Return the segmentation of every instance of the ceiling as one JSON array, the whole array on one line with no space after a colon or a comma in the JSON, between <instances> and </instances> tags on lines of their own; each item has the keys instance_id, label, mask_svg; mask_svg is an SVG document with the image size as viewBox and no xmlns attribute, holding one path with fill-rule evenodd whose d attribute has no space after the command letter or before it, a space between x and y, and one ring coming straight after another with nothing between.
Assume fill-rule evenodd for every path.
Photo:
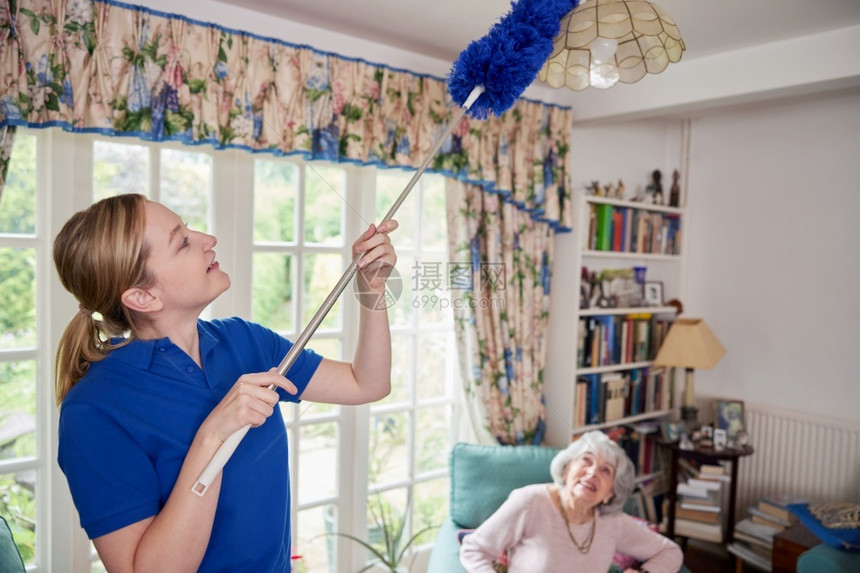
<instances>
[{"instance_id":1,"label":"ceiling","mask_svg":"<svg viewBox=\"0 0 860 573\"><path fill-rule=\"evenodd\" d=\"M392 46L439 59L453 62L470 41L480 39L495 22L510 10L509 0L433 0L421 2L404 0L214 0L224 3ZM658 0L658 4L676 21L684 37L687 50L683 58L689 59L860 24L860 0L718 0Z\"/></svg>"}]
</instances>

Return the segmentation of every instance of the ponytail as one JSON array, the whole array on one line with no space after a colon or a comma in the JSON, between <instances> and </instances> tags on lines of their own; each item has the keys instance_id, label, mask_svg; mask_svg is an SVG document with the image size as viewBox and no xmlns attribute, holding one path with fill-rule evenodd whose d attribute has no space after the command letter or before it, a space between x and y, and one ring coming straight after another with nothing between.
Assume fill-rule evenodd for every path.
<instances>
[{"instance_id":1,"label":"ponytail","mask_svg":"<svg viewBox=\"0 0 860 573\"><path fill-rule=\"evenodd\" d=\"M121 297L128 288L149 286L153 283L144 266L149 251L144 241L146 199L143 195L124 194L99 201L83 211L76 213L64 226L54 241L54 260L62 285L79 300L79 311L71 318L60 339L57 349L55 364L55 390L58 407L68 392L87 372L91 363L101 360L113 349L125 345L135 339L137 329L134 324L141 318L122 304Z\"/></svg>"}]
</instances>

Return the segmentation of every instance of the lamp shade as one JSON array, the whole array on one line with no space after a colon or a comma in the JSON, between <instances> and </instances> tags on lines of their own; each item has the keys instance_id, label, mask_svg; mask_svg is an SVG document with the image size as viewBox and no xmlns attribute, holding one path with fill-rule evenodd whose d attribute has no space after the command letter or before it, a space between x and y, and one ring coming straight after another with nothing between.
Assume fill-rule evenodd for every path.
<instances>
[{"instance_id":1,"label":"lamp shade","mask_svg":"<svg viewBox=\"0 0 860 573\"><path fill-rule=\"evenodd\" d=\"M556 88L564 86L576 91L590 87L609 88L617 82L632 83L639 81L647 73L661 73L669 64L680 61L685 45L676 24L657 4L644 0L585 0L563 18L559 34L555 39L552 53L539 72L539 79ZM617 47L607 60L606 42L601 40L608 40Z\"/></svg>"},{"instance_id":2,"label":"lamp shade","mask_svg":"<svg viewBox=\"0 0 860 573\"><path fill-rule=\"evenodd\" d=\"M682 367L690 369L696 368L713 369L725 354L725 349L703 319L694 319L682 318L676 320L672 325L654 361L654 366L669 366Z\"/></svg>"}]
</instances>

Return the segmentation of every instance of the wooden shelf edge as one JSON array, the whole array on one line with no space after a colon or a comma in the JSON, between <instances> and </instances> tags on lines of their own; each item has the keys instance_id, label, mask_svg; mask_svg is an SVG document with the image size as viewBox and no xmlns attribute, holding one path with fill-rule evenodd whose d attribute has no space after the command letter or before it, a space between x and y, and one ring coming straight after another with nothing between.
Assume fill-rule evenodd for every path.
<instances>
[{"instance_id":1,"label":"wooden shelf edge","mask_svg":"<svg viewBox=\"0 0 860 573\"><path fill-rule=\"evenodd\" d=\"M649 412L644 413L598 424L592 424L573 429L572 435L578 435L589 431L629 424L634 422L664 417L672 413L669 409Z\"/></svg>"}]
</instances>

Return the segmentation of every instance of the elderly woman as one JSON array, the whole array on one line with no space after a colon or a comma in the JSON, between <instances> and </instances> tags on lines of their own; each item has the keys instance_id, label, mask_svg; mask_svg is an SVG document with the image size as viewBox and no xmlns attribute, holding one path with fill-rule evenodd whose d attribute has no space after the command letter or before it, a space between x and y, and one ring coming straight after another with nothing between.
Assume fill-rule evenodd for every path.
<instances>
[{"instance_id":1,"label":"elderly woman","mask_svg":"<svg viewBox=\"0 0 860 573\"><path fill-rule=\"evenodd\" d=\"M601 573L608 570L616 552L631 556L643 563L641 570L653 573L675 573L682 567L683 554L676 543L638 524L621 510L634 485L634 467L621 448L600 431L586 433L554 457L550 467L554 483L530 485L513 491L503 505L473 533L464 538L460 554L461 561L468 572L494 572L493 562L506 554L510 573L562 571L580 571L590 573Z\"/></svg>"}]
</instances>

